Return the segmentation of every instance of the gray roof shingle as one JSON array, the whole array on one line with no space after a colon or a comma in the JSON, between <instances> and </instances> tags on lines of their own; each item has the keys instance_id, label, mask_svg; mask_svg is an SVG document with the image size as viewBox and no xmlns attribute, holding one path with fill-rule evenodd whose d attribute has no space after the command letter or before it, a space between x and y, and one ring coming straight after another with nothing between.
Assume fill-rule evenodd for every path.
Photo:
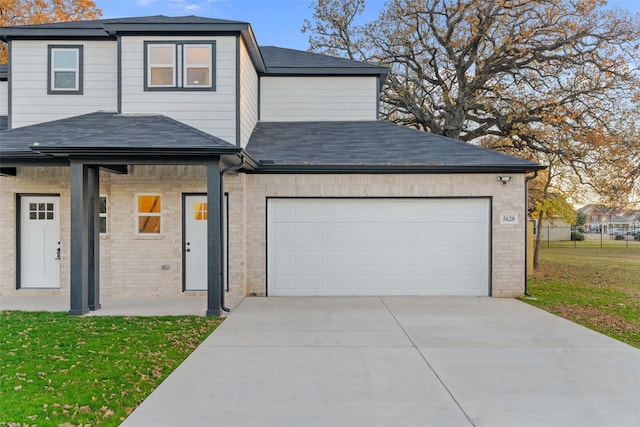
<instances>
[{"instance_id":1,"label":"gray roof shingle","mask_svg":"<svg viewBox=\"0 0 640 427\"><path fill-rule=\"evenodd\" d=\"M387 68L351 60L291 49L268 46L258 48L255 38L248 22L193 16L184 16L172 17L161 15L151 16L77 21L0 27L0 39L6 41L13 38L27 37L32 38L55 39L61 37L80 37L113 39L118 32L127 34L136 33L144 34L167 33L197 33L240 32L248 44L249 52L254 63L259 72L264 72L268 75L317 75L321 74L332 75L379 75L386 78Z\"/></svg>"},{"instance_id":2,"label":"gray roof shingle","mask_svg":"<svg viewBox=\"0 0 640 427\"><path fill-rule=\"evenodd\" d=\"M468 171L499 170L530 171L542 169L538 164L460 141L381 121L348 121L344 122L262 122L258 123L245 149L252 158L268 169L305 168L352 169L383 168L408 170L415 169L438 171Z\"/></svg>"},{"instance_id":3,"label":"gray roof shingle","mask_svg":"<svg viewBox=\"0 0 640 427\"><path fill-rule=\"evenodd\" d=\"M378 66L362 62L309 52L291 49L272 46L261 46L260 49L266 68L266 74L296 74L300 73L311 74L325 74L329 73L356 74L367 74L386 75L388 71L386 67Z\"/></svg>"},{"instance_id":4,"label":"gray roof shingle","mask_svg":"<svg viewBox=\"0 0 640 427\"><path fill-rule=\"evenodd\" d=\"M229 151L239 151L237 147L221 139L162 115L120 115L110 112L97 112L88 114L4 131L0 132L0 155L11 157L34 157L39 156L35 151L63 152L80 151L125 152L129 150L147 150L151 155L154 151L173 150L186 152L190 150Z\"/></svg>"},{"instance_id":5,"label":"gray roof shingle","mask_svg":"<svg viewBox=\"0 0 640 427\"><path fill-rule=\"evenodd\" d=\"M163 25L170 24L245 24L248 22L201 17L193 15L172 17L163 15L117 18L77 21L73 21L50 23L21 25L7 28L42 29L102 29L105 25L134 24L159 24Z\"/></svg>"}]
</instances>

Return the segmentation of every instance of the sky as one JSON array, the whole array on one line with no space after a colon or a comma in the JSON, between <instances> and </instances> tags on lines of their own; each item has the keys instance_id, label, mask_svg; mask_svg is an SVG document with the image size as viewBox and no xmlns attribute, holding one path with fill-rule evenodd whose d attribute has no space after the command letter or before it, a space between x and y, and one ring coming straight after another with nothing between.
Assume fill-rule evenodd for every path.
<instances>
[{"instance_id":1,"label":"sky","mask_svg":"<svg viewBox=\"0 0 640 427\"><path fill-rule=\"evenodd\" d=\"M266 46L276 46L304 50L308 49L308 35L300 32L305 19L311 19L313 11L310 7L312 0L94 0L96 6L102 10L104 18L112 18L157 15L177 16L190 15L250 22L259 45ZM366 0L366 9L362 18L365 22L375 19L385 4L385 0ZM640 0L609 0L609 5L620 7L640 14Z\"/></svg>"}]
</instances>

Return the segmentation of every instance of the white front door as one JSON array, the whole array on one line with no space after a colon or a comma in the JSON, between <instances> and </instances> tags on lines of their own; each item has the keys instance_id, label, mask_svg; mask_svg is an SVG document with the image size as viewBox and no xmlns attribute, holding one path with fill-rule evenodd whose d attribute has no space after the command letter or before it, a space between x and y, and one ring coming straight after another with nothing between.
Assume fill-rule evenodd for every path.
<instances>
[{"instance_id":1,"label":"white front door","mask_svg":"<svg viewBox=\"0 0 640 427\"><path fill-rule=\"evenodd\" d=\"M207 195L191 195L185 197L185 225L184 248L185 276L185 290L207 290L207 220L208 216Z\"/></svg>"},{"instance_id":2,"label":"white front door","mask_svg":"<svg viewBox=\"0 0 640 427\"><path fill-rule=\"evenodd\" d=\"M185 278L185 290L207 290L207 222L208 216L207 195L187 195L185 199L184 219L185 223L184 248ZM226 211L224 202L223 209L223 231L222 236L223 242L226 242ZM224 272L226 265L226 243L223 247L223 253L224 257L222 267ZM223 287L226 275L223 274Z\"/></svg>"},{"instance_id":3,"label":"white front door","mask_svg":"<svg viewBox=\"0 0 640 427\"><path fill-rule=\"evenodd\" d=\"M60 196L21 196L20 201L20 284L20 288L60 288Z\"/></svg>"}]
</instances>

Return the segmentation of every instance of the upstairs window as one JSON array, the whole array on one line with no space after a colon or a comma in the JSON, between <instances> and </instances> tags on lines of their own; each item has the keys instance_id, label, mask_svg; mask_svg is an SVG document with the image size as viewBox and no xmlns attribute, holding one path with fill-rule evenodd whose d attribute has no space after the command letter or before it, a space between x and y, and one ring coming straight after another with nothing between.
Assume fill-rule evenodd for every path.
<instances>
[{"instance_id":1,"label":"upstairs window","mask_svg":"<svg viewBox=\"0 0 640 427\"><path fill-rule=\"evenodd\" d=\"M83 88L83 77L82 73L83 63L83 47L80 45L48 45L48 62L49 66L48 91L49 94L82 94Z\"/></svg>"},{"instance_id":2,"label":"upstairs window","mask_svg":"<svg viewBox=\"0 0 640 427\"><path fill-rule=\"evenodd\" d=\"M175 87L176 83L176 45L148 45L148 83L150 87Z\"/></svg>"},{"instance_id":3,"label":"upstairs window","mask_svg":"<svg viewBox=\"0 0 640 427\"><path fill-rule=\"evenodd\" d=\"M145 42L145 91L164 90L174 91L181 90L215 90L215 42L211 41L204 42L198 41L188 42Z\"/></svg>"}]
</instances>

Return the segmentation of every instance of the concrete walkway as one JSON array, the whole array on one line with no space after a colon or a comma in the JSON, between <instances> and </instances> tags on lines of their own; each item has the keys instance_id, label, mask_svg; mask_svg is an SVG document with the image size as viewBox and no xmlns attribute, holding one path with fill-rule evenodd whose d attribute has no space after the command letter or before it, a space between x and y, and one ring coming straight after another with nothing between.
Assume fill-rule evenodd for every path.
<instances>
[{"instance_id":1,"label":"concrete walkway","mask_svg":"<svg viewBox=\"0 0 640 427\"><path fill-rule=\"evenodd\" d=\"M640 418L640 351L624 344L512 299L437 297L271 298L246 298L225 321L122 425L127 427L168 426L496 426L637 426Z\"/></svg>"},{"instance_id":2,"label":"concrete walkway","mask_svg":"<svg viewBox=\"0 0 640 427\"><path fill-rule=\"evenodd\" d=\"M89 316L152 316L175 315L195 315L204 316L206 312L207 301L206 293L198 294L184 294L172 296L141 297L125 296L101 296L101 309L85 314ZM70 295L51 294L39 295L32 295L25 293L12 295L0 295L0 310L40 311L59 312L68 312L70 307ZM243 299L226 297L225 301L226 307L233 308Z\"/></svg>"}]
</instances>

